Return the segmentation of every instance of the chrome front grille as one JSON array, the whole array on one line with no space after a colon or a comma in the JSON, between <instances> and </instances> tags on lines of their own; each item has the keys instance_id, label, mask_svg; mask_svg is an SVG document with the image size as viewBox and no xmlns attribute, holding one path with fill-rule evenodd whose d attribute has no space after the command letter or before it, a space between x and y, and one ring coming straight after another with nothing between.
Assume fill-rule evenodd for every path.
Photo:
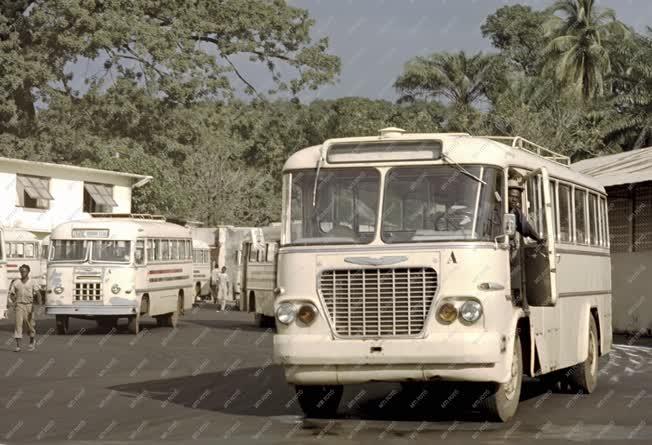
<instances>
[{"instance_id":1,"label":"chrome front grille","mask_svg":"<svg viewBox=\"0 0 652 445\"><path fill-rule=\"evenodd\" d=\"M102 282L76 282L74 291L73 298L75 302L97 302L102 301Z\"/></svg>"},{"instance_id":2,"label":"chrome front grille","mask_svg":"<svg viewBox=\"0 0 652 445\"><path fill-rule=\"evenodd\" d=\"M379 268L377 269L347 269L322 271L319 280L320 293L328 312L328 316L336 334L340 336L355 337L412 336L419 335L422 331L437 289L438 279L436 271L431 268Z\"/></svg>"}]
</instances>

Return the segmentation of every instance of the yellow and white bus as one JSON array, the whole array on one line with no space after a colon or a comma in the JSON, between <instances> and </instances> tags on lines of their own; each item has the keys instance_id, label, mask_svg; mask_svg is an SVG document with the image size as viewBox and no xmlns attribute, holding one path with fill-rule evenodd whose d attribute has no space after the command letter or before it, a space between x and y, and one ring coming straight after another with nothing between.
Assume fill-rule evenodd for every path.
<instances>
[{"instance_id":1,"label":"yellow and white bus","mask_svg":"<svg viewBox=\"0 0 652 445\"><path fill-rule=\"evenodd\" d=\"M194 291L195 301L200 300L204 297L210 295L211 258L210 257L210 246L204 241L193 239L193 254L193 269Z\"/></svg>"},{"instance_id":2,"label":"yellow and white bus","mask_svg":"<svg viewBox=\"0 0 652 445\"><path fill-rule=\"evenodd\" d=\"M46 266L42 259L42 241L35 235L31 232L23 229L7 228L5 231L5 241L7 265L7 275L9 282L20 278L19 267L23 264L30 266L30 277L39 283L42 293L44 293L46 278Z\"/></svg>"},{"instance_id":3,"label":"yellow and white bus","mask_svg":"<svg viewBox=\"0 0 652 445\"><path fill-rule=\"evenodd\" d=\"M299 403L308 416L331 416L337 409L344 384L384 381L398 382L465 381L481 382L489 391L478 401L492 419L507 421L517 410L523 374L531 376L553 375L587 394L595 389L598 377L598 357L612 348L610 260L605 189L591 178L569 169L569 158L520 138L473 137L467 134L407 134L397 127L381 130L379 136L332 139L292 154L283 167L283 218L275 314L278 333L274 336L274 359L284 367L286 379L296 387ZM517 234L515 215L508 204L508 178L520 177L525 188L519 203L545 244L529 243Z\"/></svg>"},{"instance_id":4,"label":"yellow and white bus","mask_svg":"<svg viewBox=\"0 0 652 445\"><path fill-rule=\"evenodd\" d=\"M4 235L4 231L2 227L0 227L0 319L3 319L7 317L8 289L7 269L6 262L5 254Z\"/></svg>"},{"instance_id":5,"label":"yellow and white bus","mask_svg":"<svg viewBox=\"0 0 652 445\"><path fill-rule=\"evenodd\" d=\"M193 299L192 254L192 240L189 229L176 224L167 223L163 217L147 215L113 214L94 214L92 219L64 223L56 227L50 235L50 250L47 274L46 313L55 315L58 334L65 334L69 331L69 318L95 319L100 327L115 327L119 318L127 318L129 331L135 334L139 333L141 316L153 316L159 326L176 327L179 316L192 306Z\"/></svg>"}]
</instances>

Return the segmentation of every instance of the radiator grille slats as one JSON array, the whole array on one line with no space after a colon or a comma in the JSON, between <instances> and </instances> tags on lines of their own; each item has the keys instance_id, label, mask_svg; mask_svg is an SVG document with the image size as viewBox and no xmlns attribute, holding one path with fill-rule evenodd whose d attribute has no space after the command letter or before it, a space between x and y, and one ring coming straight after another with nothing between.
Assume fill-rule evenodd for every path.
<instances>
[{"instance_id":1,"label":"radiator grille slats","mask_svg":"<svg viewBox=\"0 0 652 445\"><path fill-rule=\"evenodd\" d=\"M76 282L73 297L75 302L95 302L102 301L102 282Z\"/></svg>"},{"instance_id":2,"label":"radiator grille slats","mask_svg":"<svg viewBox=\"0 0 652 445\"><path fill-rule=\"evenodd\" d=\"M326 270L322 271L319 278L320 292L332 324L337 335L350 337L418 336L422 331L437 289L438 279L436 271L431 268L379 268L377 269L360 269Z\"/></svg>"}]
</instances>

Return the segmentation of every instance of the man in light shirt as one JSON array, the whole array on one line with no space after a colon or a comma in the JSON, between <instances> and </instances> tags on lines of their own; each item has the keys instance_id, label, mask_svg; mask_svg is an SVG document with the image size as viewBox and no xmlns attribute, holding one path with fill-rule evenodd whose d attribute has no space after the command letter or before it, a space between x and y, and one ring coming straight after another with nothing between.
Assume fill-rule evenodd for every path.
<instances>
[{"instance_id":1,"label":"man in light shirt","mask_svg":"<svg viewBox=\"0 0 652 445\"><path fill-rule=\"evenodd\" d=\"M35 336L36 334L33 307L34 300L38 301L39 291L39 287L38 283L29 277L30 269L28 265L24 264L18 269L22 278L11 281L8 295L11 303L15 309L15 329L14 336L16 343L15 352L21 352L21 342L23 335L23 325L27 326L28 333L30 338L29 349L32 352L35 348Z\"/></svg>"}]
</instances>

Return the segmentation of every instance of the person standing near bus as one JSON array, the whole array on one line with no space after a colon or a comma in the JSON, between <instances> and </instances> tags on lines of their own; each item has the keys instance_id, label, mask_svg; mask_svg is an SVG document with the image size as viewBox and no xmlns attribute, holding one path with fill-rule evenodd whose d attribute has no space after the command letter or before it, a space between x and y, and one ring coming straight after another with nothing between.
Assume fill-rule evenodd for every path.
<instances>
[{"instance_id":1,"label":"person standing near bus","mask_svg":"<svg viewBox=\"0 0 652 445\"><path fill-rule=\"evenodd\" d=\"M218 275L218 279L217 300L218 307L217 311L225 310L226 306L226 302L230 285L230 281L227 272L226 274L227 269L226 267L222 267L221 271Z\"/></svg>"},{"instance_id":2,"label":"person standing near bus","mask_svg":"<svg viewBox=\"0 0 652 445\"><path fill-rule=\"evenodd\" d=\"M210 289L211 301L215 304L217 304L218 286L220 271L219 267L216 262L212 271L211 270L210 281Z\"/></svg>"},{"instance_id":3,"label":"person standing near bus","mask_svg":"<svg viewBox=\"0 0 652 445\"><path fill-rule=\"evenodd\" d=\"M20 275L20 279L16 279L11 282L8 294L11 302L15 309L15 329L14 336L16 343L15 352L21 352L21 342L23 335L23 325L27 325L28 333L30 338L29 349L32 352L35 348L35 337L36 333L35 326L35 321L33 311L33 304L36 299L38 302L39 286L37 282L29 277L30 269L29 265L23 264L19 269Z\"/></svg>"}]
</instances>

